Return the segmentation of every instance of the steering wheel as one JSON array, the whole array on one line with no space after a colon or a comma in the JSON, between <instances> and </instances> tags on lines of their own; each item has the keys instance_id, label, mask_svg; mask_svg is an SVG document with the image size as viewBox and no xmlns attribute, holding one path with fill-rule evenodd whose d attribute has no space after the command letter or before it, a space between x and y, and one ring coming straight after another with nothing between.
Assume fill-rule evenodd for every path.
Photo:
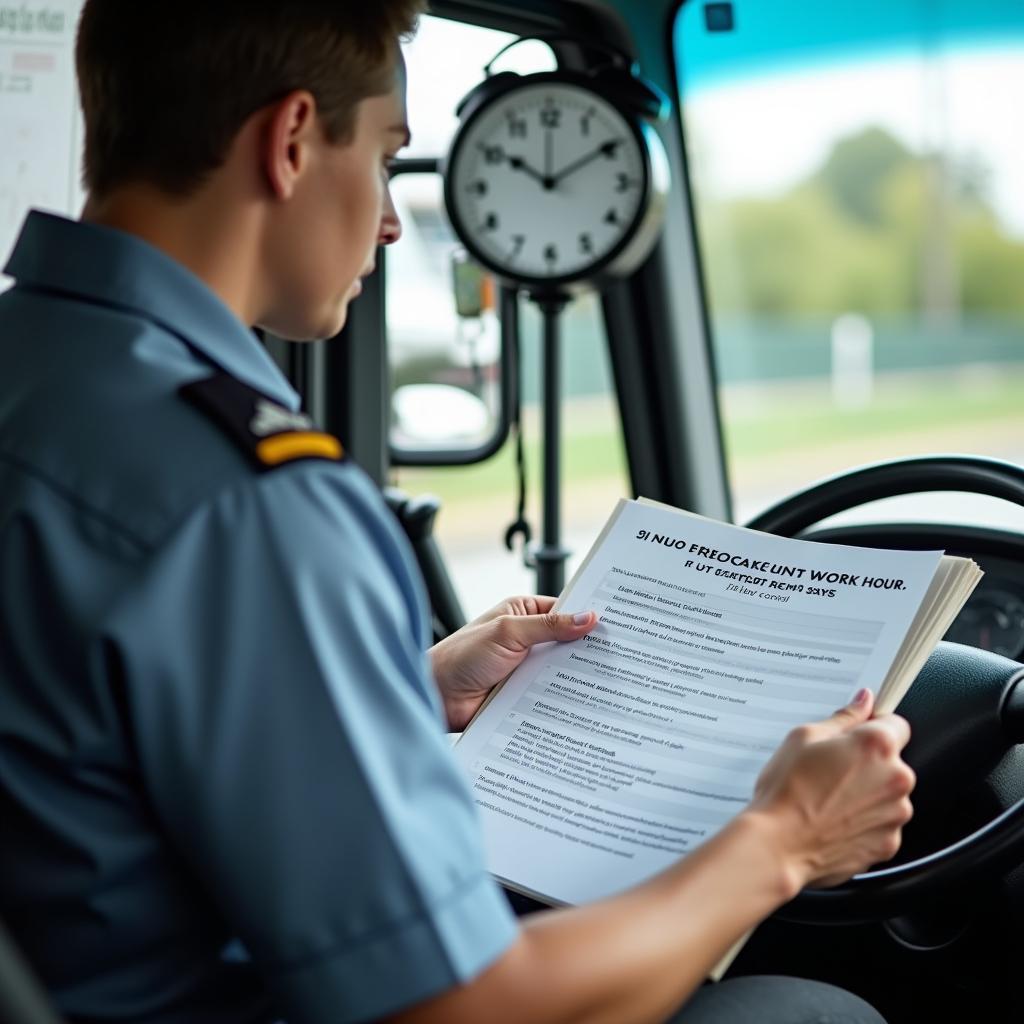
<instances>
[{"instance_id":1,"label":"steering wheel","mask_svg":"<svg viewBox=\"0 0 1024 1024\"><path fill-rule=\"evenodd\" d=\"M914 800L918 807L939 807L956 780L987 775L1012 745L1024 742L1024 665L973 647L941 642L896 710L913 724L913 736L903 755L919 777ZM978 830L946 848L911 861L858 875L831 889L807 889L776 913L785 920L808 923L857 923L896 917L945 886L960 884L982 872L1002 872L1024 857L1024 798ZM835 476L781 501L751 521L748 528L790 537L832 515L881 498L930 491L960 491L996 496L1024 507L1024 468L1011 463L975 456L931 456L878 463Z\"/></svg>"}]
</instances>

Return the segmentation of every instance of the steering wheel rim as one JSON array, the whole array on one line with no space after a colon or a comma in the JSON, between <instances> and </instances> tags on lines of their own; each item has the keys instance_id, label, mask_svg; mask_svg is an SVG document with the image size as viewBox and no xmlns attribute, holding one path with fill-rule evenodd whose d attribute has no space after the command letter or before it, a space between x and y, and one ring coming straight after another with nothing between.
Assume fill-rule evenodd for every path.
<instances>
[{"instance_id":1,"label":"steering wheel rim","mask_svg":"<svg viewBox=\"0 0 1024 1024\"><path fill-rule=\"evenodd\" d=\"M782 919L805 923L858 923L890 918L908 910L939 886L960 883L984 870L1003 869L1024 854L1024 798L978 830L946 847L903 864L862 873L831 889L806 889L777 913ZM879 462L836 475L777 503L747 524L749 528L784 536L793 536L828 517L878 499L912 493L951 490L990 495L1024 507L1024 468L1008 462L978 456L940 455ZM949 679L955 673L984 677L974 698L980 704L972 721L976 746L980 735L989 743L997 734L999 755L1015 742L1024 742L1024 668L1019 663L962 645L941 643L897 710L914 716L915 689L933 673ZM926 776L913 759L916 734L906 752L908 762ZM932 750L933 764L940 759Z\"/></svg>"},{"instance_id":2,"label":"steering wheel rim","mask_svg":"<svg viewBox=\"0 0 1024 1024\"><path fill-rule=\"evenodd\" d=\"M748 528L783 536L792 536L830 516L879 499L907 494L951 490L990 495L1024 507L1024 467L1001 460L971 455L937 455L885 461L860 467L824 480L777 503L747 523Z\"/></svg>"}]
</instances>

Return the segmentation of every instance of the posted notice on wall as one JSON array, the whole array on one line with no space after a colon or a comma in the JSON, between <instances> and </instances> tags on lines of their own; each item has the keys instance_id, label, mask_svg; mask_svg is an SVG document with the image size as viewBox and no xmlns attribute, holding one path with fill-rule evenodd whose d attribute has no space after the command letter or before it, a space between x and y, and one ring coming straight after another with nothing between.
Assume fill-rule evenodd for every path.
<instances>
[{"instance_id":1,"label":"posted notice on wall","mask_svg":"<svg viewBox=\"0 0 1024 1024\"><path fill-rule=\"evenodd\" d=\"M84 198L80 185L81 123L74 72L74 40L83 0L51 0L47 2L0 2L0 204L0 270L7 260L28 209L35 207L69 215L78 215ZM0 290L10 284L9 280L0 275Z\"/></svg>"}]
</instances>

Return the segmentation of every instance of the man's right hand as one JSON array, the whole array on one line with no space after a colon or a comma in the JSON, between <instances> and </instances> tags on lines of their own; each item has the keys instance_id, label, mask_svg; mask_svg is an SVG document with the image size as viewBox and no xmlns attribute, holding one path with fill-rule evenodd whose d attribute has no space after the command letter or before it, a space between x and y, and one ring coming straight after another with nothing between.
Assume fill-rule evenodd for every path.
<instances>
[{"instance_id":1,"label":"man's right hand","mask_svg":"<svg viewBox=\"0 0 1024 1024\"><path fill-rule=\"evenodd\" d=\"M900 758L911 732L905 719L892 714L872 718L873 696L865 689L853 701L826 720L794 728L760 775L747 815L761 818L775 837L784 862L792 873L794 892L809 884L824 886L837 884L876 863L890 859L899 850L902 828L913 815L909 796L915 784L915 774Z\"/></svg>"},{"instance_id":2,"label":"man's right hand","mask_svg":"<svg viewBox=\"0 0 1024 1024\"><path fill-rule=\"evenodd\" d=\"M899 756L910 735L906 721L891 714L872 719L873 700L869 694L826 720L794 729L761 773L752 803L726 826L683 859L641 885L594 904L531 915L517 940L495 963L474 978L395 1016L396 1024L520 1024L658 1024L675 1011L737 939L809 883L833 884L895 853L911 810L908 798L915 777Z\"/></svg>"}]
</instances>

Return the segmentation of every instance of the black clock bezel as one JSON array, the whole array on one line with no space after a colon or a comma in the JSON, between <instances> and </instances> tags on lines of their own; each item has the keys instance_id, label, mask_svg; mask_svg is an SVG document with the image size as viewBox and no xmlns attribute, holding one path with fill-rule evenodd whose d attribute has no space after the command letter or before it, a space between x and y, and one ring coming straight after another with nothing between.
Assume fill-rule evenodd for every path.
<instances>
[{"instance_id":1,"label":"black clock bezel","mask_svg":"<svg viewBox=\"0 0 1024 1024\"><path fill-rule=\"evenodd\" d=\"M462 120L442 165L444 199L447 215L456 236L474 259L501 279L535 293L569 291L628 273L638 264L636 244L643 234L642 230L652 217L655 196L652 146L660 143L649 127L622 105L610 90L598 86L592 76L568 70L555 70L522 76L510 73L499 75L483 83L479 93L472 93L460 111ZM497 103L508 98L510 94L547 85L572 86L597 97L612 107L624 121L641 155L642 175L641 195L634 214L616 244L597 260L570 273L554 276L540 276L519 272L482 251L458 213L452 170L456 166L472 126ZM643 239L642 251L645 256L650 245Z\"/></svg>"}]
</instances>

